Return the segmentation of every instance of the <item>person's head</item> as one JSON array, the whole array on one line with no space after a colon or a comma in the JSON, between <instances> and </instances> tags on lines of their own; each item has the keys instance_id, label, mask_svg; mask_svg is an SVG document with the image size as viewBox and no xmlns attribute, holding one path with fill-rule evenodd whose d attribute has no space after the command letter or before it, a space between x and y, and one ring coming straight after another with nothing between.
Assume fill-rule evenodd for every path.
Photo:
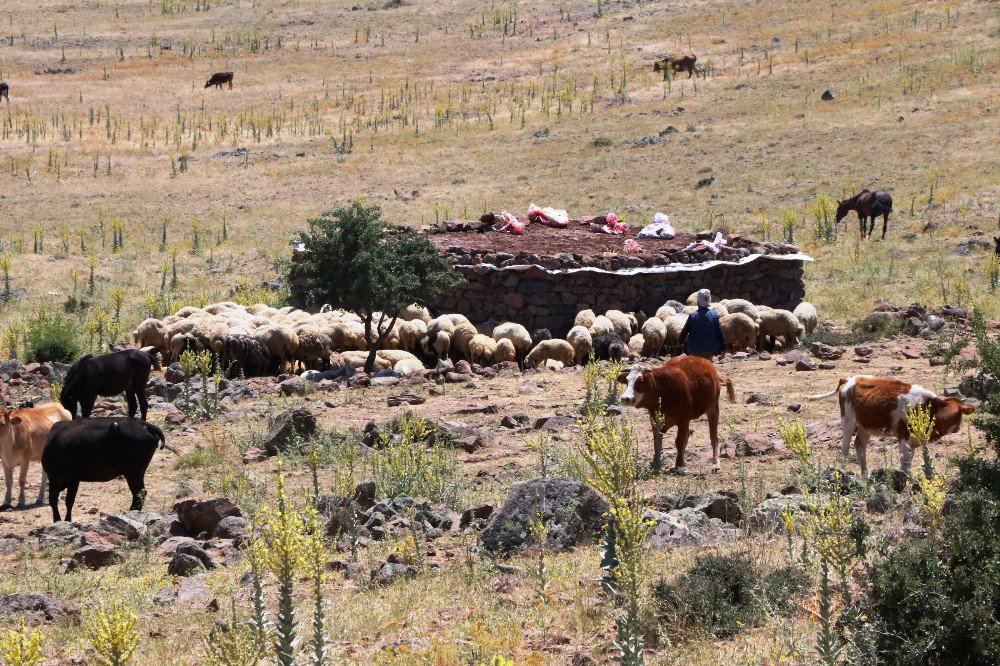
<instances>
[{"instance_id":1,"label":"person's head","mask_svg":"<svg viewBox=\"0 0 1000 666\"><path fill-rule=\"evenodd\" d=\"M703 308L708 308L711 302L711 292L707 289L702 289L697 292L697 303L698 307Z\"/></svg>"}]
</instances>

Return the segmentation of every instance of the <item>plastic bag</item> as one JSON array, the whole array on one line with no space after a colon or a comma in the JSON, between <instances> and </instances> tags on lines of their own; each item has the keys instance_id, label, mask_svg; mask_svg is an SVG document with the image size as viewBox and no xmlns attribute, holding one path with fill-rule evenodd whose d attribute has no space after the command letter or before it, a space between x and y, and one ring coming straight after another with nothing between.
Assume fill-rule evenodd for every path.
<instances>
[{"instance_id":1,"label":"plastic bag","mask_svg":"<svg viewBox=\"0 0 1000 666\"><path fill-rule=\"evenodd\" d=\"M657 212L654 216L653 223L643 228L638 234L640 238L661 238L670 239L676 237L676 232L671 224L667 215Z\"/></svg>"},{"instance_id":2,"label":"plastic bag","mask_svg":"<svg viewBox=\"0 0 1000 666\"><path fill-rule=\"evenodd\" d=\"M609 213L606 217L606 224L601 229L604 233L617 235L629 231L629 226L618 219L617 215L613 213Z\"/></svg>"},{"instance_id":3,"label":"plastic bag","mask_svg":"<svg viewBox=\"0 0 1000 666\"><path fill-rule=\"evenodd\" d=\"M532 203L528 210L528 217L530 221L558 228L566 227L569 222L568 214L565 210L559 209L554 209L549 207L541 208Z\"/></svg>"},{"instance_id":4,"label":"plastic bag","mask_svg":"<svg viewBox=\"0 0 1000 666\"><path fill-rule=\"evenodd\" d=\"M495 230L502 233L508 233L518 235L524 232L526 225L520 221L512 214L506 211L502 211L497 217L500 226L495 226Z\"/></svg>"}]
</instances>

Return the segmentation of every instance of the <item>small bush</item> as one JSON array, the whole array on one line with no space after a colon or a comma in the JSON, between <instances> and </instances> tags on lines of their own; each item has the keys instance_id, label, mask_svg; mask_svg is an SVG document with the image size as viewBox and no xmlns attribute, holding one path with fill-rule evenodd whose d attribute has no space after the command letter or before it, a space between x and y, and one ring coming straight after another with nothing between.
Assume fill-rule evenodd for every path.
<instances>
[{"instance_id":1,"label":"small bush","mask_svg":"<svg viewBox=\"0 0 1000 666\"><path fill-rule=\"evenodd\" d=\"M74 362L81 354L82 346L78 338L78 330L72 321L59 314L50 314L41 310L28 322L24 336L27 362L37 362L52 361L66 363Z\"/></svg>"},{"instance_id":2,"label":"small bush","mask_svg":"<svg viewBox=\"0 0 1000 666\"><path fill-rule=\"evenodd\" d=\"M403 494L413 497L422 497L454 507L458 505L458 482L455 460L443 450L440 444L428 444L429 437L426 421L407 414L400 422L401 433L394 436L390 434L382 436L378 451L372 458L373 479L381 496L394 497Z\"/></svg>"},{"instance_id":3,"label":"small bush","mask_svg":"<svg viewBox=\"0 0 1000 666\"><path fill-rule=\"evenodd\" d=\"M672 584L661 581L654 586L654 594L663 620L673 625L704 629L716 637L723 638L733 635L760 622L769 612L788 612L794 609L794 596L806 592L810 581L805 571L790 567L763 574L752 558L744 553L724 555L707 555L699 557L692 568L683 574Z\"/></svg>"}]
</instances>

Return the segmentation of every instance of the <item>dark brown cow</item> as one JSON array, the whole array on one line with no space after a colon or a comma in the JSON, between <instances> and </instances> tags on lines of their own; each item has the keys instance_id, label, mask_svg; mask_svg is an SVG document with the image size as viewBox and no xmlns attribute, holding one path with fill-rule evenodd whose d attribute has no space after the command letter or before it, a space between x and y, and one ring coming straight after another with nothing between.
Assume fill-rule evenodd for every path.
<instances>
[{"instance_id":1,"label":"dark brown cow","mask_svg":"<svg viewBox=\"0 0 1000 666\"><path fill-rule=\"evenodd\" d=\"M654 72L663 72L663 80L667 80L671 73L688 72L688 78L697 73L696 66L697 57L694 55L682 55L678 56L671 56L661 59L654 63Z\"/></svg>"},{"instance_id":2,"label":"dark brown cow","mask_svg":"<svg viewBox=\"0 0 1000 666\"><path fill-rule=\"evenodd\" d=\"M655 428L654 413L659 412L660 430L663 434L672 427L677 426L675 469L684 468L684 455L690 431L689 422L703 415L707 415L712 449L712 472L720 472L718 432L719 402L722 384L727 387L727 396L731 402L735 401L735 389L730 379L721 380L711 361L700 357L682 355L669 360L660 367L653 369L639 367L623 370L618 380L628 385L621 397L621 404L648 410ZM652 465L655 470L661 468L662 438L654 432L654 457Z\"/></svg>"},{"instance_id":3,"label":"dark brown cow","mask_svg":"<svg viewBox=\"0 0 1000 666\"><path fill-rule=\"evenodd\" d=\"M4 82L0 82L0 99L6 99L8 106L10 102L9 99L9 85Z\"/></svg>"},{"instance_id":4,"label":"dark brown cow","mask_svg":"<svg viewBox=\"0 0 1000 666\"><path fill-rule=\"evenodd\" d=\"M867 444L873 434L897 438L902 472L909 474L913 451L908 422L908 410L921 405L930 410L935 422L929 441L935 441L946 435L959 431L963 415L973 414L974 408L956 397L939 396L923 387L889 378L880 378L867 375L858 375L841 379L836 389L828 393L808 396L811 401L838 395L843 431L842 454L848 457L851 440L857 435L854 444L862 474L868 479Z\"/></svg>"},{"instance_id":5,"label":"dark brown cow","mask_svg":"<svg viewBox=\"0 0 1000 666\"><path fill-rule=\"evenodd\" d=\"M214 73L205 85L206 89L213 86L217 86L221 91L223 84L227 84L230 91L233 87L234 72L218 72L218 73Z\"/></svg>"}]
</instances>

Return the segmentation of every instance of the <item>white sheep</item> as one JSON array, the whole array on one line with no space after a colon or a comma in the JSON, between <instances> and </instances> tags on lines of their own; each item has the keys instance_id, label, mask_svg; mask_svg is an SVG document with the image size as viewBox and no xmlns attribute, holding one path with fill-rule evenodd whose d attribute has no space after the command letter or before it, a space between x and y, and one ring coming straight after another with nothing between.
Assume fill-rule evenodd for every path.
<instances>
[{"instance_id":1,"label":"white sheep","mask_svg":"<svg viewBox=\"0 0 1000 666\"><path fill-rule=\"evenodd\" d=\"M741 312L737 312L720 317L720 324L727 347L731 350L744 350L755 345L759 331L759 325L749 316Z\"/></svg>"},{"instance_id":2,"label":"white sheep","mask_svg":"<svg viewBox=\"0 0 1000 666\"><path fill-rule=\"evenodd\" d=\"M643 325L641 331L641 335L644 339L644 343L640 351L640 355L646 357L655 357L660 355L667 334L666 329L666 325L659 317L654 317L646 320Z\"/></svg>"},{"instance_id":3,"label":"white sheep","mask_svg":"<svg viewBox=\"0 0 1000 666\"><path fill-rule=\"evenodd\" d=\"M166 349L167 346L165 336L167 330L164 324L161 320L153 318L147 318L140 323L133 333L133 339L138 347L154 346L160 349Z\"/></svg>"},{"instance_id":4,"label":"white sheep","mask_svg":"<svg viewBox=\"0 0 1000 666\"><path fill-rule=\"evenodd\" d=\"M517 356L517 351L512 340L505 338L496 341L496 348L494 354L494 363L511 362L516 362Z\"/></svg>"},{"instance_id":5,"label":"white sheep","mask_svg":"<svg viewBox=\"0 0 1000 666\"><path fill-rule=\"evenodd\" d=\"M794 309L793 314L803 326L806 334L810 334L816 329L818 322L818 314L816 309L810 302L802 302Z\"/></svg>"},{"instance_id":6,"label":"white sheep","mask_svg":"<svg viewBox=\"0 0 1000 666\"><path fill-rule=\"evenodd\" d=\"M787 349L795 346L805 330L803 326L792 312L782 309L772 309L760 313L758 344L758 348L773 350L775 341L778 337L782 337L782 348Z\"/></svg>"},{"instance_id":7,"label":"white sheep","mask_svg":"<svg viewBox=\"0 0 1000 666\"><path fill-rule=\"evenodd\" d=\"M393 370L404 377L412 377L417 375L424 371L425 369L422 363L416 359L402 359L393 366Z\"/></svg>"},{"instance_id":8,"label":"white sheep","mask_svg":"<svg viewBox=\"0 0 1000 666\"><path fill-rule=\"evenodd\" d=\"M637 359L644 356L643 350L646 345L645 337L641 333L637 333L628 339L629 359Z\"/></svg>"},{"instance_id":9,"label":"white sheep","mask_svg":"<svg viewBox=\"0 0 1000 666\"><path fill-rule=\"evenodd\" d=\"M589 331L592 337L593 338L610 333L615 333L616 329L612 321L605 316L601 315L594 318L593 322L589 327Z\"/></svg>"},{"instance_id":10,"label":"white sheep","mask_svg":"<svg viewBox=\"0 0 1000 666\"><path fill-rule=\"evenodd\" d=\"M677 311L672 307L668 305L663 305L658 308L656 312L655 317L660 319L665 322L672 316L676 315Z\"/></svg>"},{"instance_id":11,"label":"white sheep","mask_svg":"<svg viewBox=\"0 0 1000 666\"><path fill-rule=\"evenodd\" d=\"M451 352L453 359L457 360L462 359L470 360L469 344L474 337L479 334L477 330L471 323L464 322L455 326L455 328L451 336Z\"/></svg>"},{"instance_id":12,"label":"white sheep","mask_svg":"<svg viewBox=\"0 0 1000 666\"><path fill-rule=\"evenodd\" d=\"M399 314L398 319L404 322L417 320L425 322L432 321L429 312L426 307L420 306L414 303L405 307Z\"/></svg>"},{"instance_id":13,"label":"white sheep","mask_svg":"<svg viewBox=\"0 0 1000 666\"><path fill-rule=\"evenodd\" d=\"M593 349L593 344L592 337L589 330L584 325L575 325L568 333L566 339L569 344L573 347L575 363L579 365L585 363L591 354Z\"/></svg>"},{"instance_id":14,"label":"white sheep","mask_svg":"<svg viewBox=\"0 0 1000 666\"><path fill-rule=\"evenodd\" d=\"M749 301L744 299L726 299L719 302L725 306L730 314L741 313L746 315L755 321L759 318L759 312L758 307Z\"/></svg>"},{"instance_id":15,"label":"white sheep","mask_svg":"<svg viewBox=\"0 0 1000 666\"><path fill-rule=\"evenodd\" d=\"M497 342L491 337L480 333L478 333L470 339L468 344L469 360L473 363L483 366L487 366L492 365L497 346Z\"/></svg>"},{"instance_id":16,"label":"white sheep","mask_svg":"<svg viewBox=\"0 0 1000 666\"><path fill-rule=\"evenodd\" d=\"M584 309L577 313L574 320L574 326L582 326L588 329L590 329L594 322L596 315L592 309Z\"/></svg>"},{"instance_id":17,"label":"white sheep","mask_svg":"<svg viewBox=\"0 0 1000 666\"><path fill-rule=\"evenodd\" d=\"M292 329L286 326L277 324L271 324L254 330L252 336L263 344L271 355L279 357L283 365L286 364L291 365L294 359L294 355L299 343L298 338Z\"/></svg>"},{"instance_id":18,"label":"white sheep","mask_svg":"<svg viewBox=\"0 0 1000 666\"><path fill-rule=\"evenodd\" d=\"M420 348L421 339L427 334L427 325L422 319L415 319L400 323L398 327L399 348L407 351L414 352Z\"/></svg>"},{"instance_id":19,"label":"white sheep","mask_svg":"<svg viewBox=\"0 0 1000 666\"><path fill-rule=\"evenodd\" d=\"M516 353L516 358L520 359L527 355L531 348L531 337L529 331L523 326L519 324L510 322L500 324L493 328L492 333L492 338L498 342L503 339L509 340L514 346Z\"/></svg>"},{"instance_id":20,"label":"white sheep","mask_svg":"<svg viewBox=\"0 0 1000 666\"><path fill-rule=\"evenodd\" d=\"M608 311L603 315L612 322L615 332L624 340L629 339L635 332L633 327L634 315L631 320L628 315L622 311L613 309Z\"/></svg>"},{"instance_id":21,"label":"white sheep","mask_svg":"<svg viewBox=\"0 0 1000 666\"><path fill-rule=\"evenodd\" d=\"M680 352L680 335L688 319L688 315L680 313L671 317L665 322L666 328L666 333L664 341L664 346L671 354Z\"/></svg>"},{"instance_id":22,"label":"white sheep","mask_svg":"<svg viewBox=\"0 0 1000 666\"><path fill-rule=\"evenodd\" d=\"M368 351L344 351L339 354L349 365L357 369L362 369L367 361L368 355ZM375 363L373 367L373 371L385 370L393 368L393 364L385 358L376 355Z\"/></svg>"},{"instance_id":23,"label":"white sheep","mask_svg":"<svg viewBox=\"0 0 1000 666\"><path fill-rule=\"evenodd\" d=\"M574 364L575 356L574 348L567 341L558 339L542 340L530 351L525 360L525 366L529 368L535 368L549 360L553 360L561 362L565 366L569 366Z\"/></svg>"}]
</instances>

